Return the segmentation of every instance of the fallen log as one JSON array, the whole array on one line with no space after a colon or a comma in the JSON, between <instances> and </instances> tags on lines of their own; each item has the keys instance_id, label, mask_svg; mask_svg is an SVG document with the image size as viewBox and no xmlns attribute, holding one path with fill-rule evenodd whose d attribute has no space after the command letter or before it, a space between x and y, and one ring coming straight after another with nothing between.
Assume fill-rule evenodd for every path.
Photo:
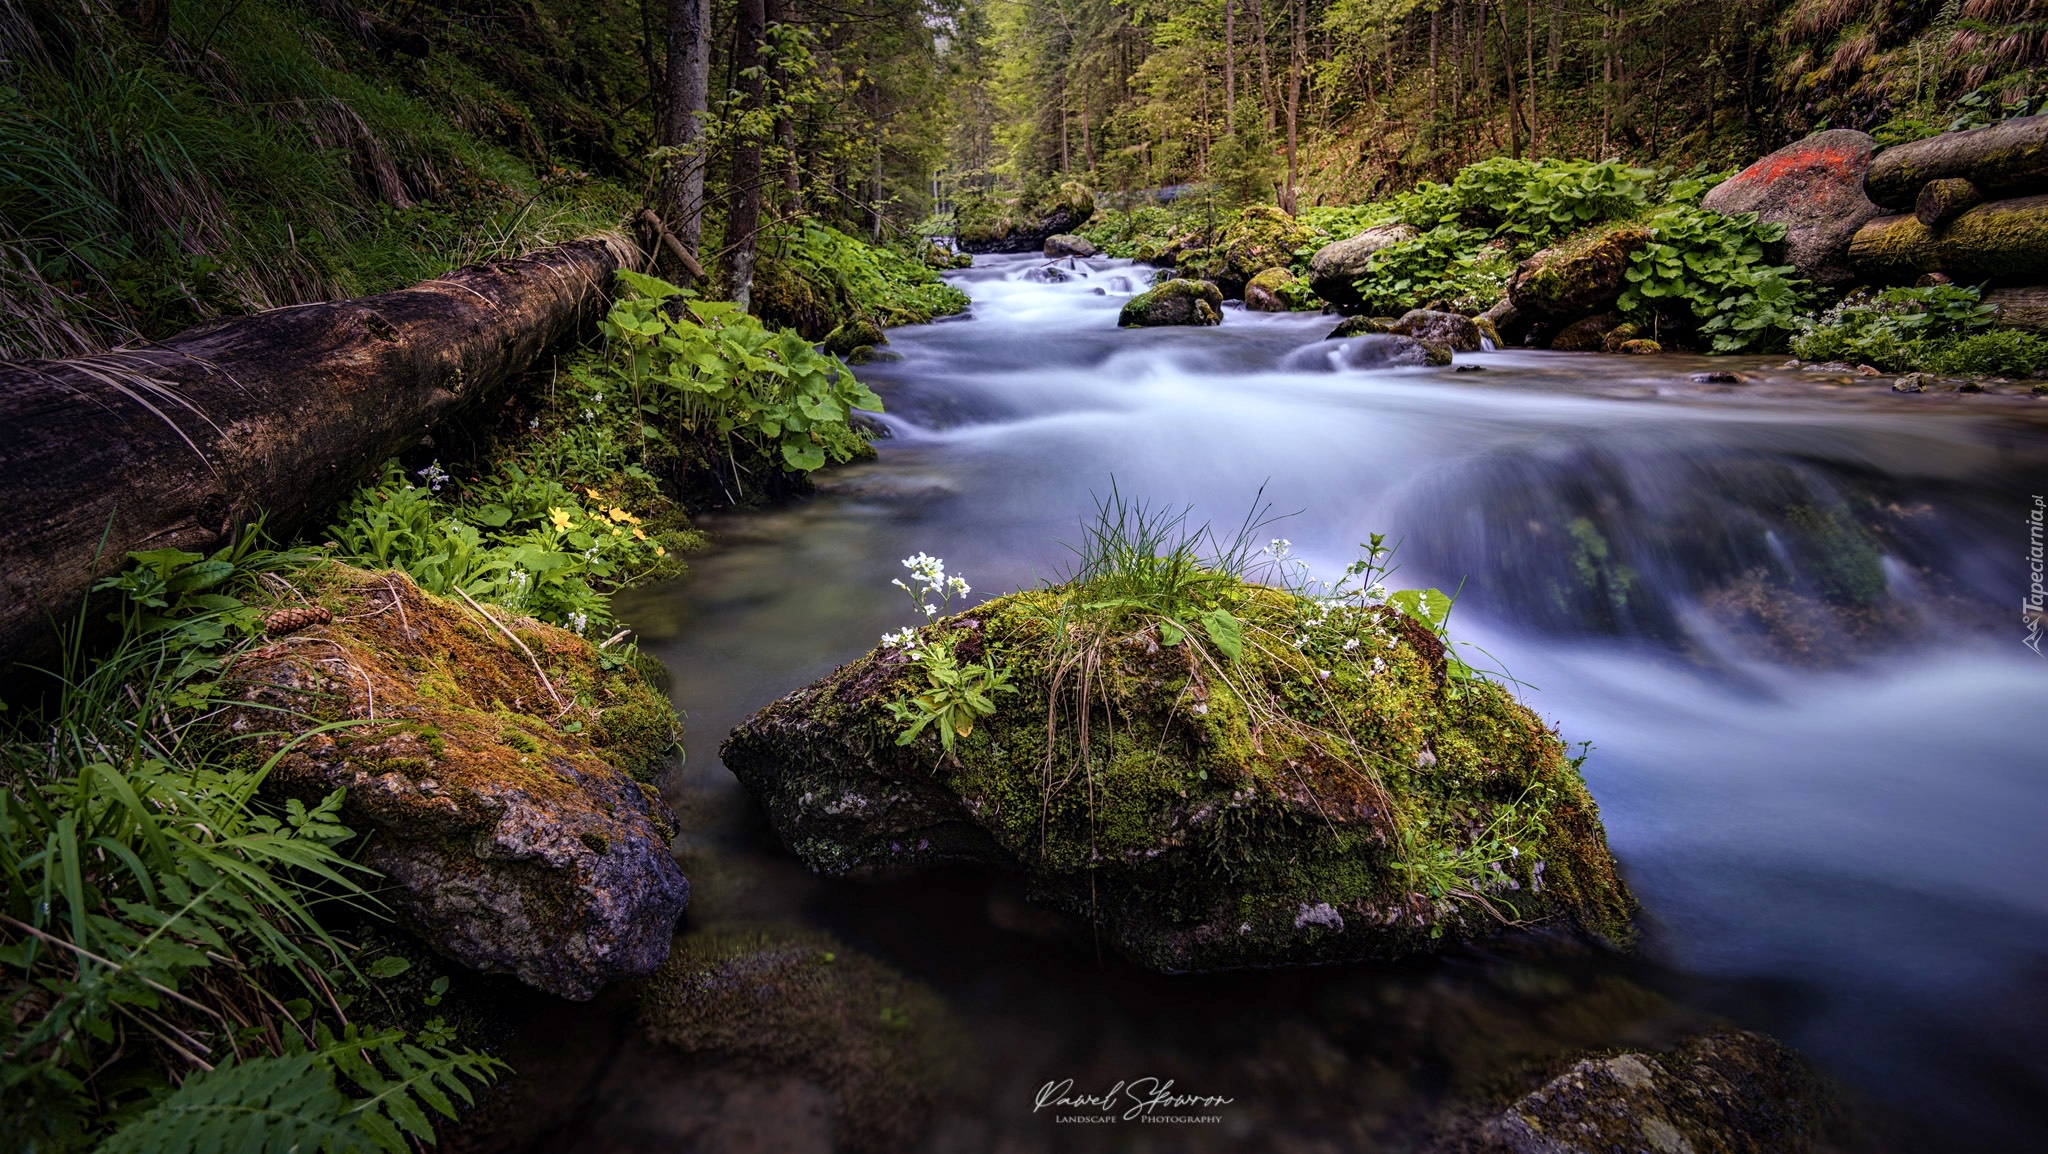
<instances>
[{"instance_id":1,"label":"fallen log","mask_svg":"<svg viewBox=\"0 0 2048 1154\"><path fill-rule=\"evenodd\" d=\"M1983 302L1994 306L1997 311L1995 315L1997 323L2002 326L2037 333L2048 334L2048 285L2032 285L1988 289L1983 295Z\"/></svg>"},{"instance_id":2,"label":"fallen log","mask_svg":"<svg viewBox=\"0 0 2048 1154\"><path fill-rule=\"evenodd\" d=\"M1932 229L1910 214L1879 217L1860 227L1849 245L1849 258L1858 276L1872 283L1909 283L1925 272L1944 272L1958 282L2037 282L2048 263L2048 194L1981 204Z\"/></svg>"},{"instance_id":3,"label":"fallen log","mask_svg":"<svg viewBox=\"0 0 2048 1154\"><path fill-rule=\"evenodd\" d=\"M1866 192L1873 202L1894 210L1911 210L1923 186L1933 180L1960 178L1971 180L1987 198L2022 196L2048 190L2048 114L2011 119L1971 130L1945 133L1885 150L1872 161L1866 177Z\"/></svg>"},{"instance_id":4,"label":"fallen log","mask_svg":"<svg viewBox=\"0 0 2048 1154\"><path fill-rule=\"evenodd\" d=\"M564 243L521 258L468 267L402 290L342 302L314 303L204 324L164 341L71 359L0 363L0 504L9 514L0 527L0 664L24 653L101 578L122 568L127 553L167 547L208 551L260 514L274 535L288 532L332 506L378 462L418 442L429 427L482 401L556 342L574 333L604 307L615 272L640 258L631 241L615 235Z\"/></svg>"}]
</instances>

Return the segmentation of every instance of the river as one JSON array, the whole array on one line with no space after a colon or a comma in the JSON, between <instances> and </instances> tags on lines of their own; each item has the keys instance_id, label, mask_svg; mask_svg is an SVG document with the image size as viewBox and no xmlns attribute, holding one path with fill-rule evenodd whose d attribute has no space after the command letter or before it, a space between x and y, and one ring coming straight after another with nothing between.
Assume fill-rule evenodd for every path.
<instances>
[{"instance_id":1,"label":"river","mask_svg":"<svg viewBox=\"0 0 2048 1154\"><path fill-rule=\"evenodd\" d=\"M1115 312L1149 271L1111 260L1073 261L1050 283L1041 257L985 257L953 278L975 297L968 315L891 332L890 359L859 370L888 404L878 460L828 472L813 499L707 522L720 541L683 581L622 597L622 612L670 669L688 727L687 764L666 786L688 827L679 850L696 890L688 926L770 922L821 927L931 986L957 1016L966 1071L919 1139L927 1149L1408 1149L1443 1099L1557 1048L1656 1044L1715 1018L1775 1033L1848 1086L1878 1145L1893 1149L2038 1149L2048 1112L2047 660L2023 646L2029 503L2048 488L2048 429L2025 398L1895 397L1879 386L1770 368L1779 358L1613 357L1510 351L1458 355L1470 370L1371 367L1373 344L1324 344L1330 317L1228 310L1216 329L1118 330ZM1459 590L1451 628L1472 663L1518 680L1526 702L1593 749L1584 771L1646 922L1642 956L1622 960L1514 942L1415 964L1167 979L1130 969L1022 904L1009 880L966 873L862 883L813 880L782 851L718 760L717 743L744 715L863 652L912 613L890 580L917 551L942 557L983 596L1057 577L1082 519L1109 488L1231 527L1259 500L1288 516L1267 529L1321 575L1336 577L1371 531L1401 542L1396 584ZM611 1054L609 1073L582 1074L576 1115L542 1143L552 1149L718 1149L739 1114L781 1116L799 1091ZM1040 1084L1070 1077L1085 1085L1151 1074L1234 1100L1219 1126L1140 1138L1060 1132L1031 1106ZM620 1009L558 1014L528 1031L544 1047L623 1019ZM1733 368L1749 383L1696 385L1691 373ZM813 1123L789 1122L788 1149L818 1141Z\"/></svg>"}]
</instances>

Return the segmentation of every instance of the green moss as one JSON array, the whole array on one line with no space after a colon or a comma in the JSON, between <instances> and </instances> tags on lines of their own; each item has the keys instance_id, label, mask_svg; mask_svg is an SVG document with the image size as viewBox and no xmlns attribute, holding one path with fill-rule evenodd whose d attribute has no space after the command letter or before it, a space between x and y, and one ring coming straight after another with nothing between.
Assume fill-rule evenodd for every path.
<instances>
[{"instance_id":1,"label":"green moss","mask_svg":"<svg viewBox=\"0 0 2048 1154\"><path fill-rule=\"evenodd\" d=\"M939 623L969 660L992 648L1019 691L959 742L955 759L914 745L898 754L886 704L897 696L904 666L875 655L757 715L726 743L725 760L766 805L789 844L820 871L855 872L962 858L1003 861L1024 870L1035 898L1101 924L1135 958L1163 971L1399 955L1500 928L1486 906L1531 921L1560 919L1616 944L1629 943L1632 902L1612 869L1594 805L1559 739L1499 684L1448 680L1442 643L1410 618L1380 607L1322 620L1312 604L1275 590L1231 583L1213 601L1242 623L1247 641L1240 659L1203 657L1135 615L1084 622L1065 588L1014 594L976 608L974 629L957 620ZM1081 668L1089 670L1086 703L1077 699Z\"/></svg>"},{"instance_id":2,"label":"green moss","mask_svg":"<svg viewBox=\"0 0 2048 1154\"><path fill-rule=\"evenodd\" d=\"M1126 301L1119 315L1119 326L1124 327L1146 327L1187 325L1206 326L1221 324L1222 292L1210 282L1181 278L1166 281Z\"/></svg>"},{"instance_id":3,"label":"green moss","mask_svg":"<svg viewBox=\"0 0 2048 1154\"><path fill-rule=\"evenodd\" d=\"M1848 253L1858 274L1875 282L1908 282L1927 271L1941 271L1961 282L1998 279L2031 284L2048 264L2048 195L1984 203L1932 229L1911 215L1876 218L1857 232Z\"/></svg>"},{"instance_id":4,"label":"green moss","mask_svg":"<svg viewBox=\"0 0 2048 1154\"><path fill-rule=\"evenodd\" d=\"M1298 250L1313 247L1318 240L1326 239L1321 232L1301 223L1294 217L1275 207L1264 205L1253 205L1244 209L1236 221L1226 228L1219 243L1223 267L1217 271L1238 280L1248 281L1261 272L1276 266L1287 267L1296 263Z\"/></svg>"},{"instance_id":5,"label":"green moss","mask_svg":"<svg viewBox=\"0 0 2048 1154\"><path fill-rule=\"evenodd\" d=\"M1650 232L1638 224L1618 223L1587 229L1564 242L1536 254L1517 269L1507 292L1517 310L1537 319L1571 320L1612 306L1624 286L1630 256L1653 239Z\"/></svg>"}]
</instances>

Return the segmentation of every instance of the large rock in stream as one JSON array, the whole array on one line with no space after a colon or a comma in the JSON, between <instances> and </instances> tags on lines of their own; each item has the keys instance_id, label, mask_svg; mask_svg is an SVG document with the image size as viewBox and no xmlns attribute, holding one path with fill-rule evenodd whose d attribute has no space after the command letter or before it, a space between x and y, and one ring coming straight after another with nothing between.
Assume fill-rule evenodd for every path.
<instances>
[{"instance_id":1,"label":"large rock in stream","mask_svg":"<svg viewBox=\"0 0 2048 1154\"><path fill-rule=\"evenodd\" d=\"M1324 300L1343 309L1356 309L1362 305L1362 299L1356 289L1354 282L1368 274L1370 257L1391 245L1415 239L1419 235L1414 228L1404 223L1392 223L1369 229L1355 236L1326 245L1311 257L1309 276L1312 290Z\"/></svg>"},{"instance_id":2,"label":"large rock in stream","mask_svg":"<svg viewBox=\"0 0 2048 1154\"><path fill-rule=\"evenodd\" d=\"M1223 292L1214 284L1206 281L1182 278L1168 280L1128 300L1120 311L1118 324L1122 327L1212 326L1222 323Z\"/></svg>"},{"instance_id":3,"label":"large rock in stream","mask_svg":"<svg viewBox=\"0 0 2048 1154\"><path fill-rule=\"evenodd\" d=\"M1883 211L1865 195L1865 177L1872 167L1874 140L1864 132L1834 128L1817 133L1770 154L1710 190L1702 201L1703 208L1729 215L1755 212L1763 222L1785 224L1784 257L1801 275L1823 286L1840 287L1855 283L1858 276L1849 259L1849 242L1860 227Z\"/></svg>"},{"instance_id":4,"label":"large rock in stream","mask_svg":"<svg viewBox=\"0 0 2048 1154\"><path fill-rule=\"evenodd\" d=\"M593 644L574 633L499 610L495 614L422 592L400 572L372 573L332 564L308 570L299 587L312 601L299 615L276 618L280 635L238 657L221 677L235 699L221 723L267 750L282 752L265 788L310 802L343 788L348 824L369 834L361 859L390 883L379 894L429 946L472 969L515 975L528 985L569 999L589 999L611 982L646 976L664 960L690 888L669 852L674 817L651 781L678 736L675 715L664 696L629 666L605 669Z\"/></svg>"},{"instance_id":5,"label":"large rock in stream","mask_svg":"<svg viewBox=\"0 0 2048 1154\"><path fill-rule=\"evenodd\" d=\"M1505 294L1519 320L1559 327L1612 308L1625 286L1631 256L1653 240L1649 230L1633 223L1591 228L1522 262L1510 279Z\"/></svg>"},{"instance_id":6,"label":"large rock in stream","mask_svg":"<svg viewBox=\"0 0 2048 1154\"><path fill-rule=\"evenodd\" d=\"M1144 611L1096 606L1101 595L1067 586L1006 596L922 629L920 644L946 646L960 663L992 662L1014 686L946 752L931 729L904 745L898 712L934 700L933 672L897 649L880 649L763 709L734 730L720 752L792 851L819 873L851 876L975 862L1021 872L1031 898L1089 922L1139 964L1169 972L1399 957L1501 932L1510 924L1564 926L1620 948L1632 942L1633 900L1616 874L1596 809L1561 739L1497 683L1455 676L1443 645L1426 625L1385 605L1334 607L1219 577L1183 615L1209 614L1191 638Z\"/></svg>"}]
</instances>

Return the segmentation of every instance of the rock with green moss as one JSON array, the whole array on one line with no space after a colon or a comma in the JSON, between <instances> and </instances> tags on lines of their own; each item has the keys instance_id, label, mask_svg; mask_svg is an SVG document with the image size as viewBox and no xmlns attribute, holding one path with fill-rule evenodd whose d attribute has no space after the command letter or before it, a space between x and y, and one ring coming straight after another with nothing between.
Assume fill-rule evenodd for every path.
<instances>
[{"instance_id":1,"label":"rock with green moss","mask_svg":"<svg viewBox=\"0 0 2048 1154\"><path fill-rule=\"evenodd\" d=\"M836 327L825 337L823 344L825 351L843 357L851 355L856 349L865 346L872 352L873 347L888 344L887 338L881 328L871 320L864 318L856 318L844 322Z\"/></svg>"},{"instance_id":2,"label":"rock with green moss","mask_svg":"<svg viewBox=\"0 0 2048 1154\"><path fill-rule=\"evenodd\" d=\"M978 196L963 198L955 212L955 244L964 253L1020 253L1040 251L1050 236L1075 234L1094 213L1093 195L1077 182L1070 181L1055 185L1049 184L1013 199Z\"/></svg>"},{"instance_id":3,"label":"rock with green moss","mask_svg":"<svg viewBox=\"0 0 2048 1154\"><path fill-rule=\"evenodd\" d=\"M1246 284L1244 299L1246 308L1255 311L1282 312L1290 310L1290 306L1281 291L1296 280L1292 272L1285 267L1273 267L1260 272Z\"/></svg>"},{"instance_id":4,"label":"rock with green moss","mask_svg":"<svg viewBox=\"0 0 2048 1154\"><path fill-rule=\"evenodd\" d=\"M2048 194L1983 203L1932 229L1910 214L1874 218L1857 231L1848 252L1858 275L1871 283L1911 283L1924 272L1939 271L1962 283L1990 280L2017 283L2036 282L2048 266Z\"/></svg>"},{"instance_id":5,"label":"rock with green moss","mask_svg":"<svg viewBox=\"0 0 2048 1154\"><path fill-rule=\"evenodd\" d=\"M1597 351L1605 349L1605 335L1616 329L1621 323L1618 316L1613 313L1603 313L1584 318L1565 327L1550 340L1549 348L1559 351Z\"/></svg>"},{"instance_id":6,"label":"rock with green moss","mask_svg":"<svg viewBox=\"0 0 2048 1154\"><path fill-rule=\"evenodd\" d=\"M1318 250L1311 259L1309 273L1311 288L1324 300L1346 309L1358 307L1362 302L1354 283L1368 274L1370 258L1384 248L1413 239L1418 235L1415 229L1404 223L1393 223L1369 229L1355 236L1329 244Z\"/></svg>"},{"instance_id":7,"label":"rock with green moss","mask_svg":"<svg viewBox=\"0 0 2048 1154\"><path fill-rule=\"evenodd\" d=\"M1728 1030L1692 1037L1670 1052L1636 1051L1586 1058L1496 1113L1470 1115L1442 1128L1428 1154L1603 1154L1630 1151L1706 1154L1799 1154L1838 1149L1844 1125L1840 1105L1828 1085L1794 1053L1768 1037L1744 1031Z\"/></svg>"},{"instance_id":8,"label":"rock with green moss","mask_svg":"<svg viewBox=\"0 0 2048 1154\"><path fill-rule=\"evenodd\" d=\"M890 1152L910 1149L919 1137L935 1096L957 1077L958 1028L941 1000L923 985L821 933L770 929L718 928L681 936L667 962L645 983L640 996L640 1022L650 1041L755 1073L794 1074L821 1086L832 1098L837 1150Z\"/></svg>"},{"instance_id":9,"label":"rock with green moss","mask_svg":"<svg viewBox=\"0 0 2048 1154\"><path fill-rule=\"evenodd\" d=\"M1283 210L1269 205L1252 205L1243 209L1239 217L1224 230L1219 243L1226 266L1223 272L1240 282L1247 281L1264 269L1292 264L1296 251L1315 242L1319 233Z\"/></svg>"},{"instance_id":10,"label":"rock with green moss","mask_svg":"<svg viewBox=\"0 0 2048 1154\"><path fill-rule=\"evenodd\" d=\"M1178 278L1167 280L1129 299L1121 309L1118 322L1121 327L1207 326L1221 324L1223 296L1217 285L1206 281Z\"/></svg>"},{"instance_id":11,"label":"rock with green moss","mask_svg":"<svg viewBox=\"0 0 2048 1154\"><path fill-rule=\"evenodd\" d=\"M921 630L921 644L947 646L958 662L992 662L1013 686L946 751L931 729L899 745L931 674L899 649L877 650L758 712L732 732L721 753L791 850L821 874L870 874L966 862L1020 871L1032 898L1089 922L1139 964L1169 972L1400 957L1502 932L1509 924L1565 926L1617 947L1632 943L1633 900L1616 874L1596 808L1562 740L1500 684L1467 676L1431 629L1389 606L1334 606L1217 576L1173 619L1197 623L1191 636L1155 614L1068 585L1002 597Z\"/></svg>"},{"instance_id":12,"label":"rock with green moss","mask_svg":"<svg viewBox=\"0 0 2048 1154\"><path fill-rule=\"evenodd\" d=\"M1603 334L1600 341L1602 351L1613 353L1620 352L1624 344L1641 336L1641 327L1632 322L1625 322L1616 325Z\"/></svg>"},{"instance_id":13,"label":"rock with green moss","mask_svg":"<svg viewBox=\"0 0 2048 1154\"><path fill-rule=\"evenodd\" d=\"M1531 321L1564 324L1611 308L1625 286L1630 256L1652 240L1649 230L1637 225L1619 224L1589 229L1521 263L1509 281L1507 295L1517 315Z\"/></svg>"},{"instance_id":14,"label":"rock with green moss","mask_svg":"<svg viewBox=\"0 0 2048 1154\"><path fill-rule=\"evenodd\" d=\"M1663 347L1659 341L1646 338L1635 338L1621 342L1615 351L1627 355L1654 355L1663 353Z\"/></svg>"},{"instance_id":15,"label":"rock with green moss","mask_svg":"<svg viewBox=\"0 0 2048 1154\"><path fill-rule=\"evenodd\" d=\"M1346 339L1363 335L1391 333L1398 322L1397 318L1356 316L1344 319L1327 335L1326 339Z\"/></svg>"},{"instance_id":16,"label":"rock with green moss","mask_svg":"<svg viewBox=\"0 0 2048 1154\"><path fill-rule=\"evenodd\" d=\"M308 570L295 581L332 620L270 640L240 655L221 676L235 703L221 715L228 730L257 735L252 746L282 753L265 787L309 802L345 788L347 822L368 836L361 860L385 876L380 896L433 948L471 969L515 975L529 985L566 998L587 999L612 982L644 976L662 962L690 890L669 852L674 816L651 783L680 734L667 698L629 665L607 668L593 644L574 633L496 609L488 620L476 607L423 593L404 576L329 565Z\"/></svg>"},{"instance_id":17,"label":"rock with green moss","mask_svg":"<svg viewBox=\"0 0 2048 1154\"><path fill-rule=\"evenodd\" d=\"M1056 234L1046 239L1042 249L1043 255L1050 258L1076 257L1087 258L1095 256L1097 252L1095 245L1083 237L1070 234Z\"/></svg>"}]
</instances>

